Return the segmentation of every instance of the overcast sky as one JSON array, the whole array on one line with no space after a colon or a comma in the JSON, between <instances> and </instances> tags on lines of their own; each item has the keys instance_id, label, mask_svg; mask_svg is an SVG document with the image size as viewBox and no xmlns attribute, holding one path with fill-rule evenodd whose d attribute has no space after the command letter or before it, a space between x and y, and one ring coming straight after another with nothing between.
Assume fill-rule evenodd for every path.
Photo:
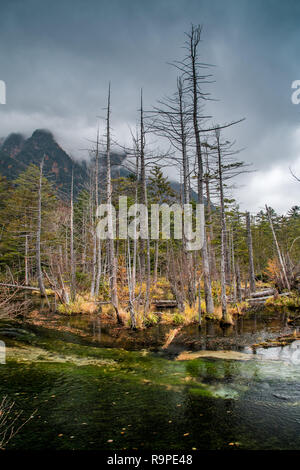
<instances>
[{"instance_id":1,"label":"overcast sky","mask_svg":"<svg viewBox=\"0 0 300 470\"><path fill-rule=\"evenodd\" d=\"M46 128L52 131L62 147L77 158L86 157L87 141L95 136L97 116L103 115L109 79L112 86L112 122L114 133L120 143L128 143L130 126L135 126L137 110L139 106L139 89L143 87L145 107L149 108L162 96L173 92L176 81L176 71L166 63L183 56L184 32L189 30L191 22L203 24L203 39L201 53L203 60L215 65L213 72L215 83L210 85L210 92L217 102L209 103L207 112L213 115L213 122L226 122L244 117L245 121L230 131L229 137L236 139L238 147L243 147L242 159L253 164L256 172L242 179L243 186L235 193L241 207L253 212L262 208L266 202L280 212L284 212L293 205L299 204L300 184L292 179L289 167L300 174L300 106L291 103L291 83L300 78L299 46L300 42L300 2L296 0L281 1L277 0L151 0L0 0L0 79L7 83L7 105L0 105L0 138L14 131L29 135L37 128Z\"/></svg>"}]
</instances>

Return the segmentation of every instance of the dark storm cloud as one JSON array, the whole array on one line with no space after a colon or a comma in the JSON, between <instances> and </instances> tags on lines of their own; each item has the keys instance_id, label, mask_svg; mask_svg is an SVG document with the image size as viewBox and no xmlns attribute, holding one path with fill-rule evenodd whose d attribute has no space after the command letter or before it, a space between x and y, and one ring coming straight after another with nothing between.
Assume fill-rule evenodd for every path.
<instances>
[{"instance_id":1,"label":"dark storm cloud","mask_svg":"<svg viewBox=\"0 0 300 470\"><path fill-rule=\"evenodd\" d=\"M138 106L139 90L143 86L146 106L150 107L161 95L172 93L177 73L165 62L183 56L184 31L188 30L191 22L204 24L202 59L216 65L213 71L216 82L210 86L212 96L221 100L208 105L215 123L246 117L246 121L230 131L229 135L236 138L239 147L246 147L241 158L253 162L259 172L248 179L249 187L242 190L243 201L247 207L257 208L265 201L284 209L293 202L297 203L298 187L289 178L288 166L299 167L300 135L300 108L291 103L291 82L300 78L298 55L300 3L296 1L223 1L163 0L150 2L127 0L119 1L49 0L0 1L0 78L7 83L7 105L0 107L0 136L13 131L30 132L38 127L49 127L65 147L76 155L84 155L78 151L87 146L87 139L95 136L96 116L103 113L108 82L112 83L113 124L115 133L120 140L127 140L128 124L134 125Z\"/></svg>"}]
</instances>

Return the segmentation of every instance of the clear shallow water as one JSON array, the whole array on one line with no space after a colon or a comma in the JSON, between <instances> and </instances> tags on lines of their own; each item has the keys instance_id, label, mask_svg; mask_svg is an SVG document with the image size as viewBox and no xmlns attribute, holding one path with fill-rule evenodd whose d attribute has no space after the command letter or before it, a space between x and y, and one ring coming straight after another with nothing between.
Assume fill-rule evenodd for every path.
<instances>
[{"instance_id":1,"label":"clear shallow water","mask_svg":"<svg viewBox=\"0 0 300 470\"><path fill-rule=\"evenodd\" d=\"M243 350L247 345L264 341L282 334L290 334L296 327L288 325L288 313L269 313L257 313L248 318L239 317L233 326L221 328L219 324L212 321L204 322L201 330L194 324L183 327L168 349L168 355L176 355L180 350L187 349L197 350L201 349L210 350L222 349ZM66 339L69 331L80 334L81 338L103 347L123 347L130 350L139 350L143 348L149 348L154 351L159 350L166 340L166 336L173 327L162 323L152 327L134 332L127 329L112 327L106 324L102 324L100 316L74 315L73 317L49 315L44 323L48 327L63 329Z\"/></svg>"},{"instance_id":2,"label":"clear shallow water","mask_svg":"<svg viewBox=\"0 0 300 470\"><path fill-rule=\"evenodd\" d=\"M127 350L119 348L104 348L103 346L122 344L120 337L110 337L109 330L94 331L93 320L63 319L72 322L72 328L87 332L84 337L68 331L47 330L36 327L32 329L0 325L0 338L7 343L7 365L0 365L0 396L7 395L15 401L17 407L23 409L25 417L37 408L35 417L10 444L10 449L144 449L230 449L236 446L242 449L300 449L300 365L293 360L294 349L290 346L283 348L280 356L272 349L257 351L257 355L247 360L236 360L204 358L182 361L177 361L161 354L159 347L166 333L158 328L150 334L157 338L156 352ZM284 318L271 319L263 316L243 321L243 325L220 333L217 328L199 331L189 327L182 334L190 337L192 349L196 349L195 342L214 344L216 338L222 346L224 338L229 338L228 348L250 353L244 344L249 337L266 339L288 329ZM146 342L147 330L137 334L139 347L143 344L140 337ZM172 355L184 346L178 340ZM123 347L127 343L123 337Z\"/></svg>"}]
</instances>

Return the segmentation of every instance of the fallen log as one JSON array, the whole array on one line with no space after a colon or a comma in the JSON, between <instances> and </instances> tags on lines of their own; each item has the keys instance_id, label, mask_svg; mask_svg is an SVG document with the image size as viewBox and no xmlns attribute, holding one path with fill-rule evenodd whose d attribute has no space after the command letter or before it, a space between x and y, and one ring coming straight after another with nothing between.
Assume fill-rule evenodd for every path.
<instances>
[{"instance_id":1,"label":"fallen log","mask_svg":"<svg viewBox=\"0 0 300 470\"><path fill-rule=\"evenodd\" d=\"M274 296L272 295L268 295L270 296L266 296L257 298L252 298L246 299L246 302L253 303L264 303L267 299L274 298ZM278 297L283 296L289 296L290 294L290 292L285 292L287 293L278 294Z\"/></svg>"},{"instance_id":2,"label":"fallen log","mask_svg":"<svg viewBox=\"0 0 300 470\"><path fill-rule=\"evenodd\" d=\"M298 321L299 319L300 321L300 316L297 316L291 319L286 320L288 321L288 324L292 324Z\"/></svg>"},{"instance_id":3,"label":"fallen log","mask_svg":"<svg viewBox=\"0 0 300 470\"><path fill-rule=\"evenodd\" d=\"M266 289L262 291L257 291L250 294L250 297L253 298L260 298L262 297L275 295L277 292L277 290L272 288L268 289Z\"/></svg>"},{"instance_id":4,"label":"fallen log","mask_svg":"<svg viewBox=\"0 0 300 470\"><path fill-rule=\"evenodd\" d=\"M153 299L152 304L159 308L170 308L177 307L178 305L177 301L175 300L154 300Z\"/></svg>"},{"instance_id":5,"label":"fallen log","mask_svg":"<svg viewBox=\"0 0 300 470\"><path fill-rule=\"evenodd\" d=\"M264 304L267 299L273 298L273 296L267 296L267 297L248 299L244 300L247 302L251 304Z\"/></svg>"},{"instance_id":6,"label":"fallen log","mask_svg":"<svg viewBox=\"0 0 300 470\"><path fill-rule=\"evenodd\" d=\"M167 349L168 347L172 342L176 336L180 331L183 327L183 325L181 325L181 326L177 328L170 331L167 335L166 340L162 347L162 349Z\"/></svg>"},{"instance_id":7,"label":"fallen log","mask_svg":"<svg viewBox=\"0 0 300 470\"><path fill-rule=\"evenodd\" d=\"M27 290L38 291L40 290L39 287L35 287L29 286L20 285L12 284L0 283L0 286L5 287L19 289L24 290L22 289Z\"/></svg>"},{"instance_id":8,"label":"fallen log","mask_svg":"<svg viewBox=\"0 0 300 470\"><path fill-rule=\"evenodd\" d=\"M295 340L300 339L300 333L295 330L294 333L280 336L275 339L268 339L264 342L253 344L252 347L253 349L260 348L265 348L281 346L285 346L294 342Z\"/></svg>"}]
</instances>

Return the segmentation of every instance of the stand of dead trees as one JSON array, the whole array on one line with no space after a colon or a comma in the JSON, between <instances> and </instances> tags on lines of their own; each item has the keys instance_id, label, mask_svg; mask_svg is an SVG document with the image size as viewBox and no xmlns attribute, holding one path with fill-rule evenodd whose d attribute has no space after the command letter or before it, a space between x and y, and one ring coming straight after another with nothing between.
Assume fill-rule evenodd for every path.
<instances>
[{"instance_id":1,"label":"stand of dead trees","mask_svg":"<svg viewBox=\"0 0 300 470\"><path fill-rule=\"evenodd\" d=\"M187 311L193 311L200 325L204 314L212 318L220 311L223 323L228 322L228 306L235 306L239 313L241 301L257 294L259 283L271 283L281 294L298 288L300 249L300 209L296 205L284 216L279 216L268 206L257 214L241 211L236 200L232 198L235 178L242 173L250 171L249 165L237 159L240 150L225 138L228 127L243 125L240 119L214 125L207 109L211 99L209 88L212 81L211 66L201 61L202 31L201 26L192 26L186 37L184 59L174 61L172 65L178 73L173 94L159 100L153 107L146 108L142 91L137 99L139 106L136 132L131 131L132 148L119 146L112 135L113 121L110 84L108 91L106 113L102 129L99 123L89 165L89 183L79 188L73 171L69 193L62 198L43 173L43 157L39 168L32 165L14 181L13 186L0 177L0 202L0 272L3 292L0 296L0 307L7 309L17 292L38 289L44 298L54 293L56 308L65 308L67 312L84 312L84 303L109 303L118 324L124 323L128 311L131 328L135 328L146 322L153 304L159 299L175 303L183 318ZM203 244L200 250L190 251L186 233L180 240L173 235L175 216L172 205L194 206L198 203L204 206ZM126 238L119 236L128 221L116 220L113 208L121 212L119 196L127 196L128 207L134 204L147 207L146 237L137 214L140 209L130 210ZM167 240L159 224L159 209L162 204L170 205L171 238ZM150 239L151 226L150 217L152 204L159 205L156 219L158 238ZM107 219L107 237L104 241L98 237L99 220L105 215ZM180 184L171 184L163 171L171 166L180 178ZM114 154L120 147L126 156L115 170ZM106 215L98 211L99 203L106 203ZM164 150L153 147L156 138Z\"/></svg>"}]
</instances>

